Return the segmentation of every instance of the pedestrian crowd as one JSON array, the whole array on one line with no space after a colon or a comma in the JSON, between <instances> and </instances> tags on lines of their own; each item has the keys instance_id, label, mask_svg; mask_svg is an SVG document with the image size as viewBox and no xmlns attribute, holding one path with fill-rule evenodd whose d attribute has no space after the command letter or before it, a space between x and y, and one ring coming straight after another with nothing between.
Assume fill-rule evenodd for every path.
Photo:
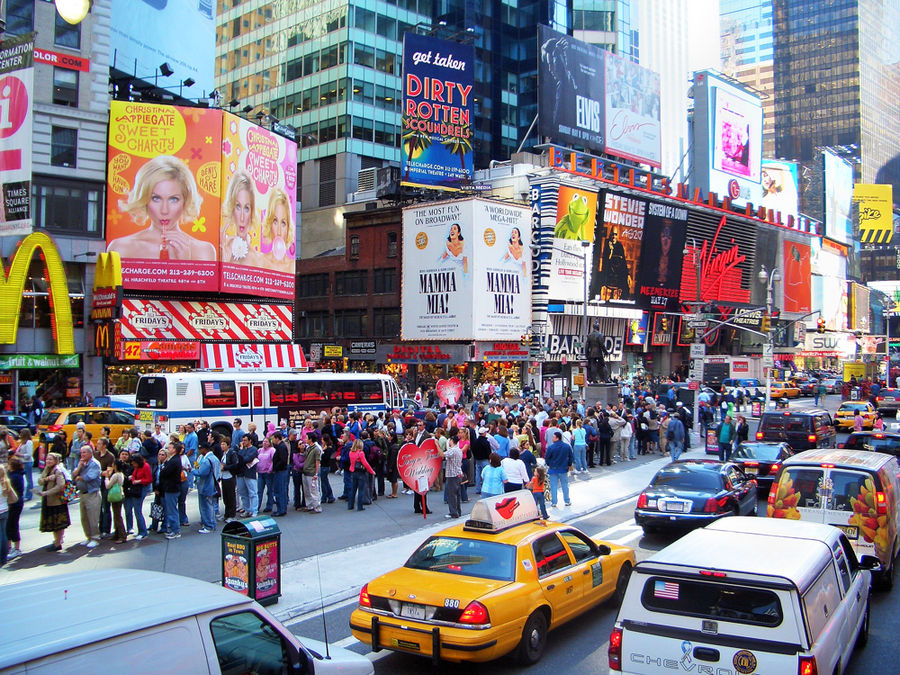
<instances>
[{"instance_id":1,"label":"pedestrian crowd","mask_svg":"<svg viewBox=\"0 0 900 675\"><path fill-rule=\"evenodd\" d=\"M379 498L396 499L411 494L414 513L429 513L439 497L446 506L446 519L459 518L471 495L489 496L520 489L530 489L543 515L561 502L570 506L569 481L590 479L589 469L633 460L646 453L669 453L675 460L689 442L690 413L680 402L669 399L665 387L646 388L637 383L622 384L617 403L590 406L572 397L542 398L536 395L510 402L500 391L480 391L472 404L374 414L335 409L305 420L299 428L269 423L266 429L234 417L231 438L216 433L204 419L185 424L169 435L158 424L154 430L129 429L113 440L106 428L96 440L80 422L70 442L61 431L50 444L39 476L33 479L34 444L26 430L16 440L0 428L0 486L4 492L0 512L0 563L21 554L19 519L26 502L39 498L40 531L51 535L50 551L62 551L65 533L78 519L87 549L96 549L104 539L117 544L158 535L174 541L190 526L186 506L190 492L195 492L200 514L197 533L211 534L224 522L267 514L284 518L291 510L316 516L340 501L360 512ZM397 458L405 443L419 444L434 438L442 461L440 474L427 491L402 484Z\"/></svg>"}]
</instances>

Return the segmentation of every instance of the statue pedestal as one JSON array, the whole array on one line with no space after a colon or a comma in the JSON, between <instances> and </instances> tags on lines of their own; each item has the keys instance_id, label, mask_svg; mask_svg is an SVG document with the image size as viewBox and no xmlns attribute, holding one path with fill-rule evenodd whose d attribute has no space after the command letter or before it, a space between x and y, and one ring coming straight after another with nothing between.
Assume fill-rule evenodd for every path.
<instances>
[{"instance_id":1,"label":"statue pedestal","mask_svg":"<svg viewBox=\"0 0 900 675\"><path fill-rule=\"evenodd\" d=\"M595 384L587 384L585 390L585 397L586 405L591 406L599 404L605 408L607 404L617 405L619 394L619 390L618 385L611 383L599 383Z\"/></svg>"}]
</instances>

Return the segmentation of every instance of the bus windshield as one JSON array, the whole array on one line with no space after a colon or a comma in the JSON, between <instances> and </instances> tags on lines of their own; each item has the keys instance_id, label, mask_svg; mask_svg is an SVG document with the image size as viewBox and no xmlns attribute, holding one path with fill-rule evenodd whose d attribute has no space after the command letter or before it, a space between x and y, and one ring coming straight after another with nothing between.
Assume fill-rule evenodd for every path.
<instances>
[{"instance_id":1,"label":"bus windshield","mask_svg":"<svg viewBox=\"0 0 900 675\"><path fill-rule=\"evenodd\" d=\"M140 408L163 409L167 407L167 379L163 377L144 376L139 379L136 392L136 406Z\"/></svg>"}]
</instances>

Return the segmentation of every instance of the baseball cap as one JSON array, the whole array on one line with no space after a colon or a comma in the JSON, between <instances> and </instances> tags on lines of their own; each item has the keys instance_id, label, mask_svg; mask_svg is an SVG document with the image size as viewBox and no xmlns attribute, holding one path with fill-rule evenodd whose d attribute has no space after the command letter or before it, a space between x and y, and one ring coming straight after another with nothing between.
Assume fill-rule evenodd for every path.
<instances>
[{"instance_id":1,"label":"baseball cap","mask_svg":"<svg viewBox=\"0 0 900 675\"><path fill-rule=\"evenodd\" d=\"M488 429L487 428L482 426L478 428L478 433L481 434L486 434L488 433Z\"/></svg>"},{"instance_id":2,"label":"baseball cap","mask_svg":"<svg viewBox=\"0 0 900 675\"><path fill-rule=\"evenodd\" d=\"M81 429L85 429L86 427L85 423L83 421L79 421L76 425L76 428Z\"/></svg>"},{"instance_id":3,"label":"baseball cap","mask_svg":"<svg viewBox=\"0 0 900 675\"><path fill-rule=\"evenodd\" d=\"M679 401L677 402L676 403L676 407L683 407L683 402Z\"/></svg>"}]
</instances>

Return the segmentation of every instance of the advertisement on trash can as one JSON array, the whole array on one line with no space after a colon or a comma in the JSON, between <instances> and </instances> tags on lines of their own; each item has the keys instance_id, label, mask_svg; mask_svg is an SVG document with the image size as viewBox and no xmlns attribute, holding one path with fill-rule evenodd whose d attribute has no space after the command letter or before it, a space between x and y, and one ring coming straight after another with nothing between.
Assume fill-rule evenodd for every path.
<instances>
[{"instance_id":1,"label":"advertisement on trash can","mask_svg":"<svg viewBox=\"0 0 900 675\"><path fill-rule=\"evenodd\" d=\"M248 595L249 581L248 557L250 544L249 540L245 542L232 540L223 542L224 555L223 566L223 585L244 595Z\"/></svg>"},{"instance_id":2,"label":"advertisement on trash can","mask_svg":"<svg viewBox=\"0 0 900 675\"><path fill-rule=\"evenodd\" d=\"M708 429L706 436L706 450L707 454L718 454L718 444L717 433L715 429Z\"/></svg>"},{"instance_id":3,"label":"advertisement on trash can","mask_svg":"<svg viewBox=\"0 0 900 675\"><path fill-rule=\"evenodd\" d=\"M259 600L279 593L279 579L278 568L279 554L278 549L279 543L276 539L256 544L256 557L255 598Z\"/></svg>"}]
</instances>

